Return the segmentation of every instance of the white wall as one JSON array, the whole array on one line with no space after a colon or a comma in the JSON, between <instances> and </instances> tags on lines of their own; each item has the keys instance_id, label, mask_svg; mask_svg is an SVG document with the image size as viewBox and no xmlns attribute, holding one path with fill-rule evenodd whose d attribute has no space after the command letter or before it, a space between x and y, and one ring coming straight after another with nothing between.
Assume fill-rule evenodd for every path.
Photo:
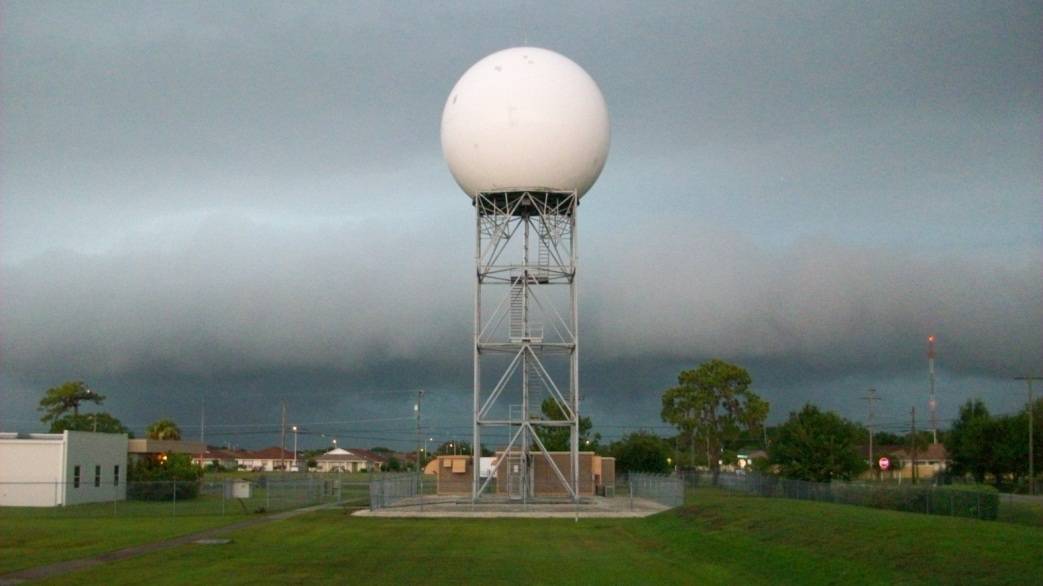
<instances>
[{"instance_id":1,"label":"white wall","mask_svg":"<svg viewBox=\"0 0 1043 586\"><path fill-rule=\"evenodd\" d=\"M1 434L0 439L0 506L22 506L43 507L54 506L62 503L63 495L62 461L64 452L64 438L62 434L31 434L27 437L18 438L16 434Z\"/></svg>"},{"instance_id":2,"label":"white wall","mask_svg":"<svg viewBox=\"0 0 1043 586\"><path fill-rule=\"evenodd\" d=\"M65 469L66 505L103 501L126 500L127 453L128 441L126 434L115 434L67 431L66 436L67 447ZM80 480L78 488L74 482L74 474L76 465L80 466ZM96 467L100 467L100 476L96 487ZM118 483L114 471L118 465Z\"/></svg>"}]
</instances>

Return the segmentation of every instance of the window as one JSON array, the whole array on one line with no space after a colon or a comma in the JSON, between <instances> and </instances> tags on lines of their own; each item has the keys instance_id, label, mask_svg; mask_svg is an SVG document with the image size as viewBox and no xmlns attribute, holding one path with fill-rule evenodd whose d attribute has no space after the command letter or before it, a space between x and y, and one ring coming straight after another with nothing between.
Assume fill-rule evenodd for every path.
<instances>
[{"instance_id":1,"label":"window","mask_svg":"<svg viewBox=\"0 0 1043 586\"><path fill-rule=\"evenodd\" d=\"M80 479L81 469L79 465L74 465L73 484L73 488L79 488L80 484Z\"/></svg>"},{"instance_id":2,"label":"window","mask_svg":"<svg viewBox=\"0 0 1043 586\"><path fill-rule=\"evenodd\" d=\"M94 487L100 487L101 479L101 468L100 464L95 466Z\"/></svg>"},{"instance_id":3,"label":"window","mask_svg":"<svg viewBox=\"0 0 1043 586\"><path fill-rule=\"evenodd\" d=\"M115 486L119 486L119 465L115 465L114 468L113 485Z\"/></svg>"}]
</instances>

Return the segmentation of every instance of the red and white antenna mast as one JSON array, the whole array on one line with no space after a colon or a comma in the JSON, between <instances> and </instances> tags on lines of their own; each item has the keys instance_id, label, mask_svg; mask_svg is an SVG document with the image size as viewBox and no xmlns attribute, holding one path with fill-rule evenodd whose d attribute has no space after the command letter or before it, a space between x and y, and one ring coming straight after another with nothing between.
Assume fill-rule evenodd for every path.
<instances>
[{"instance_id":1,"label":"red and white antenna mast","mask_svg":"<svg viewBox=\"0 0 1043 586\"><path fill-rule=\"evenodd\" d=\"M929 407L931 423L933 443L938 444L937 430L938 428L937 421L937 404L935 392L935 372L934 368L935 350L935 341L936 337L933 334L928 336L928 356L929 378L930 391L929 398Z\"/></svg>"}]
</instances>

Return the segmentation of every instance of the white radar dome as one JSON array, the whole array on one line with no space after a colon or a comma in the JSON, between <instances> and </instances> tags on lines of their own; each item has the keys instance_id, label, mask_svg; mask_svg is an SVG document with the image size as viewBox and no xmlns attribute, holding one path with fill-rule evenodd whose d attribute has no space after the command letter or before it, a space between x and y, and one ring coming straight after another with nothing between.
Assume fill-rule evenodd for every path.
<instances>
[{"instance_id":1,"label":"white radar dome","mask_svg":"<svg viewBox=\"0 0 1043 586\"><path fill-rule=\"evenodd\" d=\"M606 161L610 140L609 118L605 101L595 81L576 63L553 51L531 47L518 47L499 51L482 59L465 72L449 94L442 116L441 139L444 156L456 181L469 196L475 197L478 193L520 189L536 189L552 191L575 191L581 196L588 191L598 177Z\"/></svg>"}]
</instances>

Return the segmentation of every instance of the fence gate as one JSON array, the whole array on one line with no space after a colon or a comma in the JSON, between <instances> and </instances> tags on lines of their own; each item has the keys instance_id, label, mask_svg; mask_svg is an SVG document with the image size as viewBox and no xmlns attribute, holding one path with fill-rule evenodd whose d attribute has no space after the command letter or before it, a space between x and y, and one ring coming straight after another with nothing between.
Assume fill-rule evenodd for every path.
<instances>
[{"instance_id":1,"label":"fence gate","mask_svg":"<svg viewBox=\"0 0 1043 586\"><path fill-rule=\"evenodd\" d=\"M507 465L508 463L508 493L510 498L514 500L521 500L523 497L523 486L522 459L520 455L508 456Z\"/></svg>"}]
</instances>

